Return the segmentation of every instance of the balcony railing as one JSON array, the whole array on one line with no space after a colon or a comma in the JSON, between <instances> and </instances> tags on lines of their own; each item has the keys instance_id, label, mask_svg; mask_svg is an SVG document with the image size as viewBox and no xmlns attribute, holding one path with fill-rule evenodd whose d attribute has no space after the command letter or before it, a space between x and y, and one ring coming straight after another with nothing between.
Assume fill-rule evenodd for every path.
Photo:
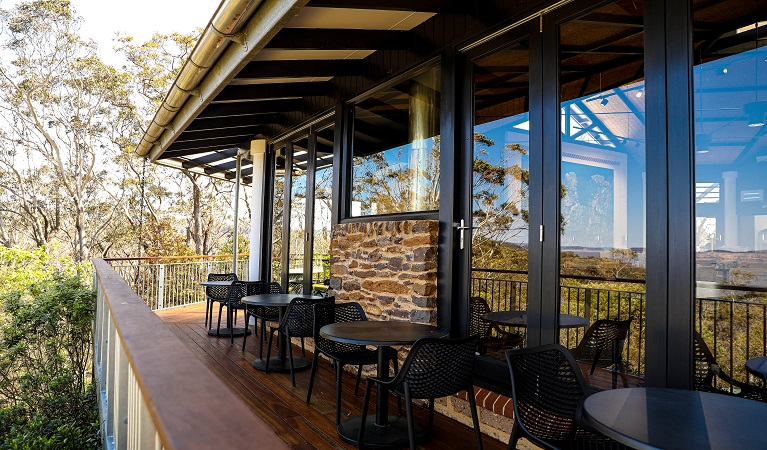
<instances>
[{"instance_id":1,"label":"balcony railing","mask_svg":"<svg viewBox=\"0 0 767 450\"><path fill-rule=\"evenodd\" d=\"M94 260L94 287L98 292L94 330L94 372L100 396L99 404L102 440L106 449L122 448L159 449L218 448L251 448L256 442L260 448L287 448L283 441L267 426L173 334L167 325L155 315L110 266L102 260Z\"/></svg>"},{"instance_id":2,"label":"balcony railing","mask_svg":"<svg viewBox=\"0 0 767 450\"><path fill-rule=\"evenodd\" d=\"M745 370L746 359L767 354L767 289L761 288L698 282L698 288L708 288L712 295L701 296L695 300L695 329L704 337L720 367L738 380L747 380L749 376ZM591 322L607 318L633 318L625 346L623 358L627 363L629 372L639 376L644 376L645 303L644 280L575 276L563 276L560 297L561 312L590 318ZM487 299L493 310L526 309L527 301L527 272L476 268L472 271L472 295L480 295ZM574 347L581 340L584 329L561 330L560 342L567 347ZM721 385L725 389L730 389L730 385Z\"/></svg>"},{"instance_id":3,"label":"balcony railing","mask_svg":"<svg viewBox=\"0 0 767 450\"><path fill-rule=\"evenodd\" d=\"M159 310L171 307L183 306L199 302L205 301L204 290L200 288L199 282L206 279L208 273L227 273L232 271L232 255L227 255L210 256L143 258L120 258L106 259L120 276L124 279L152 310ZM237 274L240 279L247 280L248 268L248 256L241 256L238 260L238 267Z\"/></svg>"}]
</instances>

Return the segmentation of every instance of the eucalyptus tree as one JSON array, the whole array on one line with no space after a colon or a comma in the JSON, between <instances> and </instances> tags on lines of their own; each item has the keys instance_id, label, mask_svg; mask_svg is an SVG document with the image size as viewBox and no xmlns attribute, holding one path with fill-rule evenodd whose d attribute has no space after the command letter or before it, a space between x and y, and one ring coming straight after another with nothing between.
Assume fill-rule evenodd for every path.
<instances>
[{"instance_id":1,"label":"eucalyptus tree","mask_svg":"<svg viewBox=\"0 0 767 450\"><path fill-rule=\"evenodd\" d=\"M54 192L61 219L72 222L60 228L69 232L64 236L71 244L74 258L80 261L89 257L91 231L95 232L114 216L101 216L97 222L87 215L89 204L99 200L102 194L96 183L106 164L104 155L115 151L123 129L121 123L129 117L131 107L127 75L102 62L95 42L83 40L78 33L82 18L77 17L67 0L37 0L20 4L9 10L0 10L0 53L0 124L3 149L12 148L13 154L0 158L0 167L6 175L0 187L21 206L35 201L27 197L33 193L13 191L20 186L19 180L49 171L48 179L40 178L36 196L42 195L42 189ZM47 214L38 209L20 207L18 211L32 222ZM50 238L50 234L42 233L37 244Z\"/></svg>"}]
</instances>

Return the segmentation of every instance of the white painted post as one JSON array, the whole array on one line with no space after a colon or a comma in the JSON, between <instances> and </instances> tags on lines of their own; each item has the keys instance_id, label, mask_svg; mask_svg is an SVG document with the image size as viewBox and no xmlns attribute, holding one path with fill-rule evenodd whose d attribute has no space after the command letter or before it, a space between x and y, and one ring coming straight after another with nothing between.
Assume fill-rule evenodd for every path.
<instances>
[{"instance_id":1,"label":"white painted post","mask_svg":"<svg viewBox=\"0 0 767 450\"><path fill-rule=\"evenodd\" d=\"M165 265L160 263L159 268L158 275L157 298L157 309L160 310L164 308L164 299L165 277Z\"/></svg>"},{"instance_id":2,"label":"white painted post","mask_svg":"<svg viewBox=\"0 0 767 450\"><path fill-rule=\"evenodd\" d=\"M262 246L263 222L264 194L263 187L265 164L266 140L252 140L250 149L253 169L251 187L252 191L251 200L251 212L249 260L249 280L255 281L260 280Z\"/></svg>"}]
</instances>

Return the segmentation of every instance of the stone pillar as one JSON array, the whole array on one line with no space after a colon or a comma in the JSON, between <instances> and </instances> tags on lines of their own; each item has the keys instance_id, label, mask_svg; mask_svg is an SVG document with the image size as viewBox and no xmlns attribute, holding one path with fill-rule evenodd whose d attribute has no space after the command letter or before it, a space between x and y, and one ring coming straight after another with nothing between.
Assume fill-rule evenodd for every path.
<instances>
[{"instance_id":1,"label":"stone pillar","mask_svg":"<svg viewBox=\"0 0 767 450\"><path fill-rule=\"evenodd\" d=\"M265 166L266 140L253 140L250 147L253 169L251 189L251 215L249 259L249 280L256 281L261 279L261 272L262 240L264 225L264 194L263 189Z\"/></svg>"},{"instance_id":2,"label":"stone pillar","mask_svg":"<svg viewBox=\"0 0 767 450\"><path fill-rule=\"evenodd\" d=\"M738 245L738 225L736 208L737 196L736 180L738 176L738 171L727 171L722 173L723 180L724 179L722 196L723 206L724 238L723 249L735 249Z\"/></svg>"}]
</instances>

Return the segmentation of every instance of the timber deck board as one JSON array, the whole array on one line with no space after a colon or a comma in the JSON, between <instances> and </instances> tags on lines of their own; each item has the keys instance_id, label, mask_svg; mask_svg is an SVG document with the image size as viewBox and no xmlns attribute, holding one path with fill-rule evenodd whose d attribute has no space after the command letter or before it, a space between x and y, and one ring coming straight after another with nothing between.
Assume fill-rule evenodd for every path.
<instances>
[{"instance_id":1,"label":"timber deck board","mask_svg":"<svg viewBox=\"0 0 767 450\"><path fill-rule=\"evenodd\" d=\"M335 382L331 364L322 358L316 375L311 404L305 402L308 387L310 370L296 371L296 388L292 387L289 373L265 373L252 367L251 363L257 357L259 336L252 334L248 337L246 351L241 351L242 337L236 338L232 346L229 337L214 337L208 335L204 324L205 304L196 304L188 306L157 311L157 315L168 324L173 333L215 374L291 447L296 450L327 449L354 449L352 445L342 441L337 433L335 423ZM433 438L418 448L429 449L458 449L475 448L474 431L469 427L438 413L435 417ZM361 411L364 379L360 387L360 396L354 396L355 377L344 372L341 420L356 415ZM486 450L506 449L506 444L487 436L483 436L483 445ZM415 407L415 421L425 424L428 416L425 408ZM375 388L371 396L370 421L374 419ZM396 411L396 401L390 397L390 411ZM301 354L301 348L293 346L294 357ZM307 351L306 358L312 358L311 352ZM274 348L271 355L277 355Z\"/></svg>"}]
</instances>

